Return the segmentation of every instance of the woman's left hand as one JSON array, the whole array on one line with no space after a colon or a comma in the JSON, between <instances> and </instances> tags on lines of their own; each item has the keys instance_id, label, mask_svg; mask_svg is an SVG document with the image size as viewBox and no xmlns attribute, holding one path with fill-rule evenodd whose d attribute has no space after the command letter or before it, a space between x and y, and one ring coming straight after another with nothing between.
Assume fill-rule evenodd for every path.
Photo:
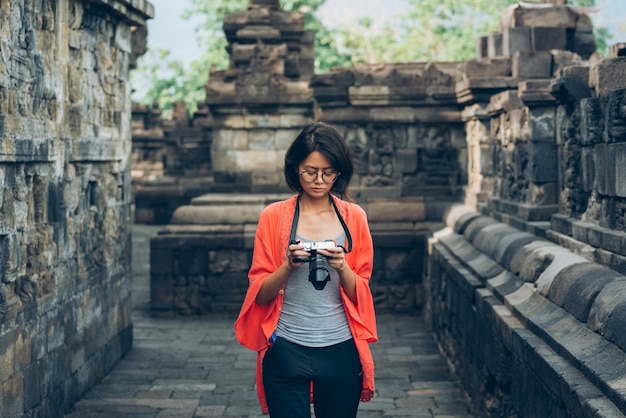
<instances>
[{"instance_id":1,"label":"woman's left hand","mask_svg":"<svg viewBox=\"0 0 626 418\"><path fill-rule=\"evenodd\" d=\"M323 250L318 250L319 253L327 258L329 266L333 268L338 271L342 271L343 269L348 267L345 261L345 253L342 247L336 247Z\"/></svg>"}]
</instances>

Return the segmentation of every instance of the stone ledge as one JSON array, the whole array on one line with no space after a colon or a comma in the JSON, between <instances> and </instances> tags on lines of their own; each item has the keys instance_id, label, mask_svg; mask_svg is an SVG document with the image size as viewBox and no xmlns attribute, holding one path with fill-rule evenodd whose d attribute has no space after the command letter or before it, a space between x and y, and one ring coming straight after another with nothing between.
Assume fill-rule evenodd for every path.
<instances>
[{"instance_id":1,"label":"stone ledge","mask_svg":"<svg viewBox=\"0 0 626 418\"><path fill-rule=\"evenodd\" d=\"M599 248L621 256L626 256L626 233L602 227L592 223L569 217L565 215L556 214L551 217L551 228L558 233L565 235L575 240L583 243L595 248Z\"/></svg>"},{"instance_id":2,"label":"stone ledge","mask_svg":"<svg viewBox=\"0 0 626 418\"><path fill-rule=\"evenodd\" d=\"M475 217L464 229L463 236L455 234L439 238L439 242L455 255L478 276L485 282L501 273L503 269L508 269L520 282L533 284L533 291L560 307L604 336L613 335L611 342L619 344L621 349L626 351L626 339L609 329L604 329L612 315L621 316L620 309L626 307L626 303L608 302L611 298L599 284L614 287L612 294L626 293L626 277L615 271L571 252L567 249L546 240L536 238L486 217ZM486 268L491 263L498 264L500 271L494 266ZM616 311L605 309L611 305ZM509 261L504 257L505 253L510 256Z\"/></svg>"},{"instance_id":3,"label":"stone ledge","mask_svg":"<svg viewBox=\"0 0 626 418\"><path fill-rule=\"evenodd\" d=\"M89 3L106 7L115 14L119 15L133 24L141 26L145 26L148 19L152 19L155 14L154 6L146 0L88 0Z\"/></svg>"},{"instance_id":4,"label":"stone ledge","mask_svg":"<svg viewBox=\"0 0 626 418\"><path fill-rule=\"evenodd\" d=\"M575 255L559 246L458 207L447 219L447 223L455 228L432 239L431 263L443 268L448 278L454 281L468 302L474 304L481 318L491 324L497 335L517 361L523 362L535 374L541 376L546 389L554 394L571 393L567 407L570 411L583 411L581 416L613 416L626 412L626 394L620 382L626 373L626 339L622 333L626 319L621 313L626 305L626 278L619 273ZM449 310L457 312L455 298L450 294ZM489 264L497 265L500 269L487 268Z\"/></svg>"}]
</instances>

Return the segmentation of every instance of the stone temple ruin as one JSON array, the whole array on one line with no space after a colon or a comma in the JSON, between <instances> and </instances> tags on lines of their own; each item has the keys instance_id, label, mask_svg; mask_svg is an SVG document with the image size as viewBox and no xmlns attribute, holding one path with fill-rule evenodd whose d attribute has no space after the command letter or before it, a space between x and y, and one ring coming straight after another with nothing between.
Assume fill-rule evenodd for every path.
<instances>
[{"instance_id":1,"label":"stone temple ruin","mask_svg":"<svg viewBox=\"0 0 626 418\"><path fill-rule=\"evenodd\" d=\"M467 61L364 65L313 74L311 36L304 28L301 15L282 12L277 1L251 1L248 9L225 17L224 27L231 61L229 70L211 73L206 88L207 96L191 119L181 116L146 130L159 109L134 108L134 129L143 139L133 144L135 155L149 155L142 143L149 143L152 160L142 162L154 177L134 176L136 221L165 224L151 243L151 305L154 316L201 315L213 312L237 312L247 286L247 274L257 216L267 203L285 196L281 161L287 146L303 126L314 119L334 124L345 136L357 162L352 194L368 213L376 254L371 286L378 312L422 312L478 416L621 416L626 412L624 315L626 288L625 192L626 155L625 140L626 44L614 44L608 58L598 57L591 20L585 10L559 2L519 3L503 11L499 31L477 40L477 58ZM193 174L180 173L181 156L195 156L187 167ZM184 135L177 134L176 123L183 126ZM210 149L210 160L204 152L192 151Z\"/></svg>"},{"instance_id":2,"label":"stone temple ruin","mask_svg":"<svg viewBox=\"0 0 626 418\"><path fill-rule=\"evenodd\" d=\"M207 97L191 117L179 105L171 120L161 120L159 108L131 104L128 71L146 47L145 21L155 14L151 4L143 0L3 1L0 7L0 255L0 416L58 417L109 371L132 346L130 250L131 222L160 223L163 229L151 241L151 308L154 316L236 314L244 294L256 220L265 205L287 193L281 174L284 151L302 126L319 119L335 125L346 137L357 162L352 194L368 213L375 246L375 265L371 285L378 312L407 313L426 320L477 416L613 417L626 415L626 233L626 44L613 44L608 58L597 57L590 16L565 2L519 3L503 11L499 31L477 40L477 57L469 61L363 65L314 74L313 33L304 30L302 15L283 12L277 0L250 0L249 7L224 19L231 68L211 73L206 86Z\"/></svg>"}]
</instances>

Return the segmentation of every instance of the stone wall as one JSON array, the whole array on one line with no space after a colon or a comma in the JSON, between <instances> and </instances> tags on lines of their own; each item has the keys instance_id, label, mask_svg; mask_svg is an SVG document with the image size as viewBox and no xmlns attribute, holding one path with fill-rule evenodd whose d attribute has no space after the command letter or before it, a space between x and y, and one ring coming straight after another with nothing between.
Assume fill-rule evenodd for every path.
<instances>
[{"instance_id":1,"label":"stone wall","mask_svg":"<svg viewBox=\"0 0 626 418\"><path fill-rule=\"evenodd\" d=\"M4 417L58 417L108 372L132 346L132 325L130 320L131 258L130 103L129 69L145 44L145 20L153 14L153 6L144 1L102 1L62 0L42 2L5 0L0 7L0 192L0 383L0 415Z\"/></svg>"},{"instance_id":2,"label":"stone wall","mask_svg":"<svg viewBox=\"0 0 626 418\"><path fill-rule=\"evenodd\" d=\"M478 58L459 63L385 64L336 69L309 79L315 118L336 125L348 141L356 161L353 194L368 213L375 246L375 263L371 286L378 312L422 312L477 416L489 417L612 417L626 414L626 394L623 383L626 372L625 308L626 234L624 230L625 130L626 63L623 43L612 47L609 59L597 57L590 19L582 9L561 4L521 2L503 12L500 31L478 40ZM152 308L159 315L200 314L216 310L237 312L247 287L246 272L250 261L256 218L266 204L281 196L264 194L249 168L227 174L223 166L220 181L245 193L235 195L208 193L175 210L171 222L152 241ZM253 95L234 101L238 77L250 76L245 63L260 72L260 61L275 69L273 60L243 60L217 80L213 91L224 96L210 98L209 111L217 110L221 130L229 133L220 139L220 155L249 162L248 155L276 155L282 109ZM254 9L263 2L253 0L247 16L267 16ZM280 77L261 78L271 88ZM268 167L262 180L273 178ZM241 109L253 109L250 119Z\"/></svg>"},{"instance_id":3,"label":"stone wall","mask_svg":"<svg viewBox=\"0 0 626 418\"><path fill-rule=\"evenodd\" d=\"M623 379L626 372L626 342L624 338L626 282L624 275L572 252L553 242L479 214L465 207L454 209L447 218L449 229L439 231L430 243L427 288L427 318L442 351L448 359L451 371L465 391L474 413L482 417L622 417L626 412L626 394L623 387Z\"/></svg>"},{"instance_id":4,"label":"stone wall","mask_svg":"<svg viewBox=\"0 0 626 418\"><path fill-rule=\"evenodd\" d=\"M592 55L587 18L567 6L524 6L512 9L503 14L502 33L490 36L486 55L465 64L466 71L456 89L464 103L469 161L465 206L454 206L446 216L447 227L430 238L424 314L477 416L517 417L536 416L565 417L622 416L626 413L626 394L621 383L626 372L626 343L622 335L626 319L624 311L626 236L623 225L624 151L626 116L623 110L626 74L623 43L614 46L608 59L600 59ZM548 21L559 36L544 39L561 40L559 45L536 44ZM468 69L485 67L489 79L469 74ZM501 39L508 47L494 47Z\"/></svg>"}]
</instances>

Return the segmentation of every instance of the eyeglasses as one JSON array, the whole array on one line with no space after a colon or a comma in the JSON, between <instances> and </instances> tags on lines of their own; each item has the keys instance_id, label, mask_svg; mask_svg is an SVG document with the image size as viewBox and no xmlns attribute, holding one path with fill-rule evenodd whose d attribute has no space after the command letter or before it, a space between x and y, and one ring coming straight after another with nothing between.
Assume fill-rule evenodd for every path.
<instances>
[{"instance_id":1,"label":"eyeglasses","mask_svg":"<svg viewBox=\"0 0 626 418\"><path fill-rule=\"evenodd\" d=\"M334 172L323 172L309 171L305 170L299 172L304 182L311 183L313 182L319 177L317 176L321 174L322 181L327 184L330 184L336 181L340 173Z\"/></svg>"}]
</instances>

